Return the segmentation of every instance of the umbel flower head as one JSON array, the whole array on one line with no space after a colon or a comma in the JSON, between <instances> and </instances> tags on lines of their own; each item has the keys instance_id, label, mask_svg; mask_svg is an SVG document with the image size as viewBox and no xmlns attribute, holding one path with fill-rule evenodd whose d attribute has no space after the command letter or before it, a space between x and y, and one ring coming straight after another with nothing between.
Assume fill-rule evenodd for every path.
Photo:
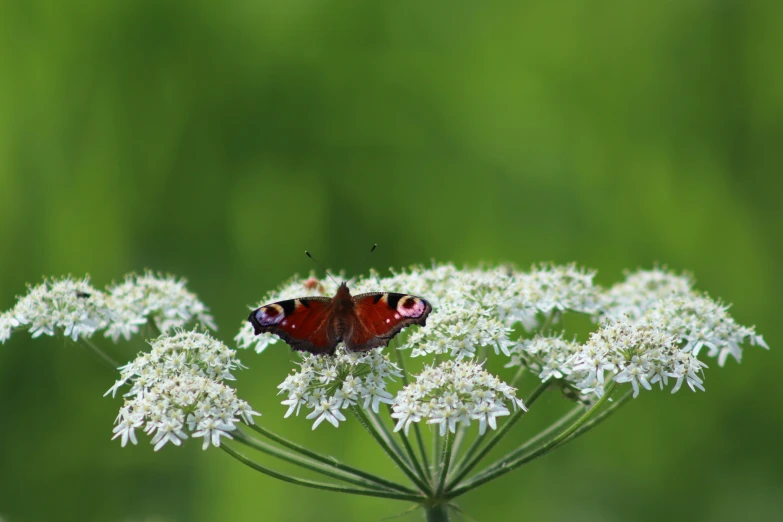
<instances>
[{"instance_id":1,"label":"umbel flower head","mask_svg":"<svg viewBox=\"0 0 783 522\"><path fill-rule=\"evenodd\" d=\"M492 430L497 428L496 418L511 414L508 407L526 409L521 399L516 398L516 389L503 382L483 369L480 364L468 361L447 361L436 367L427 367L416 377L416 381L404 387L394 400L392 417L398 420L393 431L405 430L406 436L411 423L425 420L429 424L438 424L441 437L448 432L455 433L458 425L469 426L472 421L478 421L480 435L484 434L488 425Z\"/></svg>"},{"instance_id":2,"label":"umbel flower head","mask_svg":"<svg viewBox=\"0 0 783 522\"><path fill-rule=\"evenodd\" d=\"M494 356L504 357L504 366L520 366L542 381L555 380L567 396L589 404L601 397L608 382L630 385L636 397L642 389L669 386L674 393L685 384L693 390L703 390L706 364L697 358L704 350L722 366L729 354L739 361L743 342L766 347L762 338L751 328L738 325L727 313L727 307L695 291L692 278L658 268L628 273L625 280L606 290L593 284L594 272L572 265L537 265L525 272L507 266L464 270L447 263L430 268L416 267L381 278L376 272L351 284L355 293L378 291L408 292L428 298L433 307L426 326L400 336L400 347L414 357L439 357L448 361L439 367L429 367L416 377L417 381L395 395L380 380L371 404L393 401L396 418L404 418L403 428L423 418L420 404L406 413L412 402L411 389L436 375L444 382L458 381L467 368L455 363L478 364L485 356L491 365ZM345 418L340 411L367 398L355 390L356 383L366 384L367 378L354 370L365 355L345 353L341 347L335 359L305 356L301 370L289 376L279 388L286 393L287 417L305 407L317 427L324 419L336 426ZM331 280L318 281L311 276L306 282L296 277L265 298L264 302L305 296L317 289L329 296L335 289ZM586 342L569 341L556 327L565 312L589 315L599 326ZM244 324L236 338L239 347L254 347L259 352L279 339L271 335L254 336L249 324ZM450 431L458 414L460 424L468 424L475 412L463 401L461 411L440 409L439 414L449 414L445 424ZM496 401L493 412L480 427L482 432L506 411ZM426 417L428 422L442 417Z\"/></svg>"},{"instance_id":3,"label":"umbel flower head","mask_svg":"<svg viewBox=\"0 0 783 522\"><path fill-rule=\"evenodd\" d=\"M131 385L117 418L113 438L120 438L124 447L128 441L137 444L136 429L141 429L151 437L156 451L169 442L177 446L190 436L203 438L203 450L211 445L219 446L221 437L232 438L230 432L234 431L240 418L247 424L253 424L253 416L258 414L244 401L237 398L235 390L223 382L234 378L231 372L242 367L234 352L207 334L195 332L178 332L173 336L163 335L151 342L152 351L140 355L132 362L121 368L121 378L106 392L113 395L125 384Z\"/></svg>"},{"instance_id":4,"label":"umbel flower head","mask_svg":"<svg viewBox=\"0 0 783 522\"><path fill-rule=\"evenodd\" d=\"M357 405L378 413L380 403L392 404L393 396L387 389L387 383L402 375L398 366L391 362L388 355L380 348L361 353L349 353L341 346L333 357L328 357L304 354L298 371L288 376L278 387L281 393L287 393L287 399L281 402L288 407L285 417L300 413L302 407L310 411L306 419L314 419L313 430L325 420L337 428L340 421L346 420L341 410Z\"/></svg>"},{"instance_id":5,"label":"umbel flower head","mask_svg":"<svg viewBox=\"0 0 783 522\"><path fill-rule=\"evenodd\" d=\"M143 275L129 274L122 283L108 287L108 301L109 307L110 323L105 335L116 342L120 336L129 340L132 334L138 333L139 327L151 320L159 332L168 332L183 327L195 319L198 323L213 330L217 329L213 319L205 305L191 292L187 290L185 280L167 276L157 275L147 271Z\"/></svg>"},{"instance_id":6,"label":"umbel flower head","mask_svg":"<svg viewBox=\"0 0 783 522\"><path fill-rule=\"evenodd\" d=\"M10 337L10 327L28 327L33 338L43 335L53 336L58 328L66 336L76 341L81 337L89 338L98 330L104 328L107 323L107 313L105 295L91 286L88 276L78 280L68 277L57 279L47 279L42 283L29 289L28 294L20 298L13 309L5 314L6 333L0 337L4 341Z\"/></svg>"},{"instance_id":7,"label":"umbel flower head","mask_svg":"<svg viewBox=\"0 0 783 522\"><path fill-rule=\"evenodd\" d=\"M416 329L401 348L410 350L413 357L445 354L458 360L475 357L479 349L486 348L509 357L511 349L518 343L512 334L514 326L520 324L529 330L537 327L540 315L547 317L567 311L594 314L598 311L599 288L592 284L594 273L572 265L537 265L529 272L521 272L508 267L472 269L458 269L449 263L431 268L416 267L384 278L373 272L369 277L357 280L352 286L354 293L385 291L409 293L426 297L433 305L433 311L427 319L427 327ZM319 281L311 277L307 281L295 277L264 298L257 306L270 302L312 295L314 289L321 289L324 295L333 295L337 286L329 279ZM244 321L235 339L239 348L253 347L259 353L280 339L271 334L254 335L253 328Z\"/></svg>"},{"instance_id":8,"label":"umbel flower head","mask_svg":"<svg viewBox=\"0 0 783 522\"><path fill-rule=\"evenodd\" d=\"M673 380L672 393L677 392L685 382L692 390L703 390L703 371L708 366L697 358L704 347L709 357L717 357L719 366L723 366L729 354L739 362L742 353L741 344L748 343L768 348L762 337L756 334L753 328L739 325L727 314L728 307L694 291L692 279L656 269L630 273L625 281L614 286L601 296L601 327L583 344L565 341L560 337L538 336L531 340L525 340L515 349L509 366L521 365L535 371L543 381L553 378L560 380L588 402L602 395L605 383L610 380L620 383L631 383L635 398L642 389L649 389L656 383L662 388Z\"/></svg>"},{"instance_id":9,"label":"umbel flower head","mask_svg":"<svg viewBox=\"0 0 783 522\"><path fill-rule=\"evenodd\" d=\"M163 333L182 327L194 321L203 326L215 329L213 320L204 304L185 288L185 281L148 272L141 276L129 274L123 283L111 286L105 291L94 288L86 276L81 280L68 277L47 279L39 285L30 287L27 294L19 298L14 308L0 315L0 343L9 339L14 329L28 328L33 338L43 335L53 336L58 331L75 341L84 338L90 338L94 333L101 331L116 342L122 337L128 340L150 321Z\"/></svg>"}]
</instances>

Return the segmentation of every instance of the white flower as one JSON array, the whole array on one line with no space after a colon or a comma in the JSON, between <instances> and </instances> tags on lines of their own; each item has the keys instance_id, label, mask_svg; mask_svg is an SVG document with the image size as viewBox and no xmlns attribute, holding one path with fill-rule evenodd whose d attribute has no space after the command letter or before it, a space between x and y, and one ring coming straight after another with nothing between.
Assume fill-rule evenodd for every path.
<instances>
[{"instance_id":1,"label":"white flower","mask_svg":"<svg viewBox=\"0 0 783 522\"><path fill-rule=\"evenodd\" d=\"M186 281L169 276L157 275L149 271L140 276L133 274L127 275L122 283L109 287L107 301L109 312L109 324L105 335L112 338L115 342L121 337L127 339L139 332L139 328L151 319L160 332L167 333L176 328L180 328L195 320L200 324L213 330L217 329L205 305L185 287Z\"/></svg>"},{"instance_id":2,"label":"white flower","mask_svg":"<svg viewBox=\"0 0 783 522\"><path fill-rule=\"evenodd\" d=\"M347 419L339 410L343 401L338 397L324 397L315 405L313 411L305 418L310 419L315 418L312 429L316 429L320 423L326 420L335 427L338 427L340 421L344 421Z\"/></svg>"},{"instance_id":3,"label":"white flower","mask_svg":"<svg viewBox=\"0 0 783 522\"><path fill-rule=\"evenodd\" d=\"M0 343L4 344L10 337L13 329L19 326L19 322L15 318L12 313L14 311L9 311L4 313L0 314Z\"/></svg>"},{"instance_id":4,"label":"white flower","mask_svg":"<svg viewBox=\"0 0 783 522\"><path fill-rule=\"evenodd\" d=\"M524 340L512 351L511 360L505 367L518 366L524 366L537 374L543 383L551 379L561 379L570 374L572 370L570 360L572 356L579 350L580 346L577 342L564 340L562 334L555 336L545 336L539 335L531 339Z\"/></svg>"},{"instance_id":5,"label":"white flower","mask_svg":"<svg viewBox=\"0 0 783 522\"><path fill-rule=\"evenodd\" d=\"M229 432L235 430L236 426L232 423L224 422L223 420L210 417L200 419L195 415L191 413L188 418L189 427L193 434L193 437L203 437L202 449L205 450L209 447L210 442L216 447L220 447L220 437L225 437L233 439Z\"/></svg>"},{"instance_id":6,"label":"white flower","mask_svg":"<svg viewBox=\"0 0 783 522\"><path fill-rule=\"evenodd\" d=\"M680 348L677 337L654 324L633 322L629 317L615 322L607 322L591 335L589 340L569 359L570 369L567 379L583 396L583 400L590 395L601 396L607 381L605 374L618 383L630 383L636 398L642 388L650 390L652 384L659 383L662 388L667 382L667 377L675 377L680 381L687 378L692 389L703 389L698 375L706 366L691 353ZM680 389L678 384L671 393Z\"/></svg>"},{"instance_id":7,"label":"white flower","mask_svg":"<svg viewBox=\"0 0 783 522\"><path fill-rule=\"evenodd\" d=\"M79 281L66 276L65 278L45 280L42 284L30 288L28 294L20 298L10 313L13 319L7 319L9 325L28 327L33 338L43 335L54 336L56 329L62 329L64 335L76 341L80 338L88 338L106 325L105 295L91 286L88 276Z\"/></svg>"},{"instance_id":8,"label":"white flower","mask_svg":"<svg viewBox=\"0 0 783 522\"><path fill-rule=\"evenodd\" d=\"M300 370L288 376L278 387L281 393L287 394L287 399L280 403L288 407L284 417L298 415L302 407L312 410L305 418L315 420L313 429L325 420L336 426L346 418L338 411L358 404L377 413L380 403L391 404L393 396L386 388L389 380L402 375L399 369L379 347L363 353L356 352L352 353L339 346L334 356L319 356L307 354L301 354Z\"/></svg>"},{"instance_id":9,"label":"white flower","mask_svg":"<svg viewBox=\"0 0 783 522\"><path fill-rule=\"evenodd\" d=\"M690 275L686 274L679 275L661 268L657 267L651 270L639 270L626 274L625 281L616 284L606 291L601 297L602 317L606 319L617 320L627 316L633 319L639 319L646 311L655 306L662 300L672 297L684 297L692 295L693 281Z\"/></svg>"},{"instance_id":10,"label":"white flower","mask_svg":"<svg viewBox=\"0 0 783 522\"><path fill-rule=\"evenodd\" d=\"M517 291L523 299L538 311L548 315L554 312L574 311L591 315L596 313L599 308L599 289L592 284L596 272L578 267L574 264L560 266L544 264L533 267L529 273L523 272L517 275ZM533 324L534 317L526 318L522 315L520 319L526 324Z\"/></svg>"},{"instance_id":11,"label":"white flower","mask_svg":"<svg viewBox=\"0 0 783 522\"><path fill-rule=\"evenodd\" d=\"M232 370L242 367L233 351L207 334L195 332L180 332L172 336L163 335L151 342L152 348L149 353L142 353L132 362L121 368L121 378L106 392L114 395L119 388L130 382L132 388L125 394L126 400L117 418L113 438L121 437L123 447L129 440L134 444L138 443L134 430L141 427L152 439L156 451L169 442L178 446L190 435L194 437L203 437L203 449L211 445L219 446L221 437L231 438L230 432L235 430L240 417L247 424L253 424L253 416L259 415L244 401L237 398L235 390L224 383L225 379L233 379Z\"/></svg>"},{"instance_id":12,"label":"white flower","mask_svg":"<svg viewBox=\"0 0 783 522\"><path fill-rule=\"evenodd\" d=\"M25 326L34 338L43 335L53 336L58 329L66 336L76 341L81 338L89 338L97 331L105 329L105 336L117 341L122 337L128 340L151 318L162 333L181 327L194 320L202 325L216 329L206 307L194 295L186 290L184 281L168 277L157 276L149 272L142 276L128 275L122 284L110 287L106 293L91 286L88 276L78 280L69 277L45 280L42 284L30 288L28 294L19 298L13 309L0 315L0 342L5 342L10 336L12 329Z\"/></svg>"},{"instance_id":13,"label":"white flower","mask_svg":"<svg viewBox=\"0 0 783 522\"><path fill-rule=\"evenodd\" d=\"M438 424L440 436L448 432L455 433L457 425L469 426L472 420L478 420L480 434L484 433L487 426L493 429L497 428L496 417L509 415L508 403L514 408L526 409L521 400L515 397L516 390L484 370L481 365L468 361L447 361L436 367L428 366L416 377L416 381L403 388L394 399L392 418L398 419L394 431L404 430L407 435L410 424L426 419L427 424Z\"/></svg>"},{"instance_id":14,"label":"white flower","mask_svg":"<svg viewBox=\"0 0 783 522\"><path fill-rule=\"evenodd\" d=\"M375 272L352 283L350 288L354 294L383 291L408 293L426 298L433 306L425 328L417 328L399 338L404 340L401 349L410 349L413 357L437 354L446 354L458 360L475 357L480 349L492 350L496 354L510 355L517 343L511 336L514 327L519 324L529 329L538 325L538 313L556 320L558 314L568 310L595 315L598 309L598 288L592 284L594 273L575 266L540 265L525 273L506 266L491 268L459 269L447 263L429 268L417 267L382 278ZM306 281L296 277L265 298L260 304L312 294L316 288L330 296L336 288L331 280L317 280L312 277ZM259 353L280 339L271 334L255 335L251 325L244 321L235 339L239 348L253 347Z\"/></svg>"},{"instance_id":15,"label":"white flower","mask_svg":"<svg viewBox=\"0 0 783 522\"><path fill-rule=\"evenodd\" d=\"M684 344L682 350L691 352L697 357L704 347L709 357L717 357L719 366L723 366L729 354L740 363L742 354L741 345L746 342L769 349L762 336L756 334L754 328L739 325L728 313L728 306L712 300L708 296L691 294L684 296L677 296L662 300L648 310L639 320L656 326L676 336Z\"/></svg>"}]
</instances>

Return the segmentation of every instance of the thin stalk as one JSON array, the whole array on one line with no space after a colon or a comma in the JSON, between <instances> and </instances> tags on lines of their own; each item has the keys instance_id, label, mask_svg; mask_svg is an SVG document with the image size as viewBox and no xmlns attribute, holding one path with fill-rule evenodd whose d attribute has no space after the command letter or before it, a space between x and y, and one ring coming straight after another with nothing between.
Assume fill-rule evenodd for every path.
<instances>
[{"instance_id":1,"label":"thin stalk","mask_svg":"<svg viewBox=\"0 0 783 522\"><path fill-rule=\"evenodd\" d=\"M512 379L509 384L511 386L515 388L517 383L523 374L526 367L522 365L521 364L518 370Z\"/></svg>"},{"instance_id":2,"label":"thin stalk","mask_svg":"<svg viewBox=\"0 0 783 522\"><path fill-rule=\"evenodd\" d=\"M400 459L404 461L409 467L413 467L413 463L409 460L409 456L405 454L396 441L395 438L388 428L373 410L368 410L367 416L373 424L375 428L385 439L391 448L393 449Z\"/></svg>"},{"instance_id":3,"label":"thin stalk","mask_svg":"<svg viewBox=\"0 0 783 522\"><path fill-rule=\"evenodd\" d=\"M429 476L423 469L421 464L417 458L416 454L407 437L401 429L398 433L407 454L409 462L413 464L416 473L424 479L427 480ZM390 413L392 412L391 406L387 405ZM382 422L380 419L377 421Z\"/></svg>"},{"instance_id":4,"label":"thin stalk","mask_svg":"<svg viewBox=\"0 0 783 522\"><path fill-rule=\"evenodd\" d=\"M440 448L441 438L439 434L439 428L436 427L435 429L432 429L432 454L431 474L433 478L433 482L437 475L437 459L440 454L441 449Z\"/></svg>"},{"instance_id":5,"label":"thin stalk","mask_svg":"<svg viewBox=\"0 0 783 522\"><path fill-rule=\"evenodd\" d=\"M619 399L612 402L610 406L606 408L592 419L584 424L567 438L560 443L559 447L574 439L600 424L604 420L615 411L629 400L632 396L632 391L630 390Z\"/></svg>"},{"instance_id":6,"label":"thin stalk","mask_svg":"<svg viewBox=\"0 0 783 522\"><path fill-rule=\"evenodd\" d=\"M414 433L421 458L421 463L423 468L426 472L428 480L432 480L431 470L430 469L428 459L420 429L419 423L413 423ZM405 358L398 348L395 351L398 364L401 370L403 385L407 386L409 382L407 372L405 366Z\"/></svg>"},{"instance_id":7,"label":"thin stalk","mask_svg":"<svg viewBox=\"0 0 783 522\"><path fill-rule=\"evenodd\" d=\"M478 436L473 443L456 469L456 475L450 482L450 488L458 483L497 445L510 430L517 421L521 418L525 411L520 408L506 421L502 427L495 432L484 447L478 452L484 439L484 436ZM550 386L551 382L547 381L542 383L537 387L533 391L525 403L529 408L545 390Z\"/></svg>"},{"instance_id":8,"label":"thin stalk","mask_svg":"<svg viewBox=\"0 0 783 522\"><path fill-rule=\"evenodd\" d=\"M416 502L422 502L423 498L419 495L361 489L347 487L328 483L324 483L287 475L268 468L250 459L227 444L223 442L219 447L240 462L255 470L274 478L294 484L312 488L351 494L393 499L406 500Z\"/></svg>"},{"instance_id":9,"label":"thin stalk","mask_svg":"<svg viewBox=\"0 0 783 522\"><path fill-rule=\"evenodd\" d=\"M365 413L357 406L353 406L351 409L366 429L387 454L395 463L422 492L428 492L429 489L426 483L421 477L417 476L413 470L401 459L387 443L383 436L379 433Z\"/></svg>"},{"instance_id":10,"label":"thin stalk","mask_svg":"<svg viewBox=\"0 0 783 522\"><path fill-rule=\"evenodd\" d=\"M574 419L585 410L581 407L577 406L554 424L550 426L526 442L521 446L499 459L474 478L478 478L503 466L505 462L511 461L528 452L530 448L536 445L541 441L549 437L555 432L559 430ZM599 413L592 419L584 424L567 439L562 442L559 447L594 427L604 420L626 402L633 395L630 390L618 400L612 402L612 404Z\"/></svg>"},{"instance_id":11,"label":"thin stalk","mask_svg":"<svg viewBox=\"0 0 783 522\"><path fill-rule=\"evenodd\" d=\"M552 310L538 330L538 335L545 335L545 330L550 327L556 322L556 318L561 314L556 310Z\"/></svg>"},{"instance_id":12,"label":"thin stalk","mask_svg":"<svg viewBox=\"0 0 783 522\"><path fill-rule=\"evenodd\" d=\"M447 430L445 445L441 462L439 479L436 491L436 498L441 496L444 491L452 454L452 449L454 440L454 436Z\"/></svg>"},{"instance_id":13,"label":"thin stalk","mask_svg":"<svg viewBox=\"0 0 783 522\"><path fill-rule=\"evenodd\" d=\"M584 411L583 407L577 406L570 411L556 422L539 433L519 447L504 456L485 468L482 474L492 471L503 466L504 463L514 459L527 452L532 447L536 445L541 441L549 437L554 433L561 429L579 416Z\"/></svg>"},{"instance_id":14,"label":"thin stalk","mask_svg":"<svg viewBox=\"0 0 783 522\"><path fill-rule=\"evenodd\" d=\"M548 442L530 453L510 462L504 463L500 467L488 472L479 474L480 475L466 482L461 486L451 491L448 498L454 498L509 472L524 464L544 455L558 446L563 442L568 439L594 414L610 397L616 387L617 383L613 381L608 385L600 399L586 412L575 422L560 433Z\"/></svg>"},{"instance_id":15,"label":"thin stalk","mask_svg":"<svg viewBox=\"0 0 783 522\"><path fill-rule=\"evenodd\" d=\"M114 359L109 356L102 350L93 343L87 338L80 338L80 341L82 341L83 345L96 355L107 365L111 367L115 371L118 369L119 365Z\"/></svg>"},{"instance_id":16,"label":"thin stalk","mask_svg":"<svg viewBox=\"0 0 783 522\"><path fill-rule=\"evenodd\" d=\"M330 466L368 480L377 484L399 491L413 494L413 490L404 486L343 463L332 457L328 457L286 439L256 424L247 426L251 429L287 448Z\"/></svg>"},{"instance_id":17,"label":"thin stalk","mask_svg":"<svg viewBox=\"0 0 783 522\"><path fill-rule=\"evenodd\" d=\"M247 446L288 462L321 474L370 489L384 491L390 490L364 479L358 478L348 473L287 451L276 448L269 444L249 436L238 430L235 434L235 439L239 442ZM411 489L409 493L416 494Z\"/></svg>"},{"instance_id":18,"label":"thin stalk","mask_svg":"<svg viewBox=\"0 0 783 522\"><path fill-rule=\"evenodd\" d=\"M456 433L453 448L452 453L455 457L458 455L461 448L466 438L467 432L467 428L463 426L459 426ZM455 465L452 469L456 469Z\"/></svg>"}]
</instances>

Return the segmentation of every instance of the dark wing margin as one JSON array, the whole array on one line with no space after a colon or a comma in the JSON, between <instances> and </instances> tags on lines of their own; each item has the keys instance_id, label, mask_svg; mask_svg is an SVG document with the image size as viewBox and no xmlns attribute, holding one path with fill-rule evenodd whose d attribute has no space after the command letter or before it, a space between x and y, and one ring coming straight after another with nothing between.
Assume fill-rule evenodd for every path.
<instances>
[{"instance_id":1,"label":"dark wing margin","mask_svg":"<svg viewBox=\"0 0 783 522\"><path fill-rule=\"evenodd\" d=\"M326 297L304 297L306 298L291 299L265 305L254 310L250 313L248 320L253 326L255 334L268 333L275 334L297 351L304 351L315 354L333 354L338 342L330 331L329 320L331 315L330 298Z\"/></svg>"},{"instance_id":2,"label":"dark wing margin","mask_svg":"<svg viewBox=\"0 0 783 522\"><path fill-rule=\"evenodd\" d=\"M387 346L391 339L403 329L413 324L425 326L427 317L432 309L430 303L422 298L408 294L379 292L358 295L353 297L355 318L352 330L343 337L348 351L365 351L373 348Z\"/></svg>"}]
</instances>

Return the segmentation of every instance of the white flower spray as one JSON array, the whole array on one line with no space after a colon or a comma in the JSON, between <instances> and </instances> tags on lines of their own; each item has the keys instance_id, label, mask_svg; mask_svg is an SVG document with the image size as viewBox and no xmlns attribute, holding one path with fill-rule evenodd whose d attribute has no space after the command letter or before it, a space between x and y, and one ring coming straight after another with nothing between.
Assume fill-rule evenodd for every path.
<instances>
[{"instance_id":1,"label":"white flower spray","mask_svg":"<svg viewBox=\"0 0 783 522\"><path fill-rule=\"evenodd\" d=\"M255 470L293 484L339 492L419 502L430 520L448 520L453 499L557 448L598 424L628 400L655 388L705 390L706 357L723 367L730 356L740 362L744 345L769 347L753 328L740 325L728 314L728 306L695 290L693 278L658 268L627 273L625 280L605 290L593 283L595 272L575 265L538 264L525 272L508 266L460 269L450 264L404 269L385 278L374 272L349 284L354 293L386 291L410 293L428 299L433 308L425 327L406 328L391 347L351 354L340 344L333 356L295 353L296 367L277 388L282 395L283 417L306 417L314 430L325 422L338 428L352 413L410 481L410 485L397 483L292 442L253 421L258 414L226 384L242 366L235 351L198 328L216 329L208 310L180 279L151 273L133 274L102 291L92 286L88 278L48 279L28 291L12 309L0 314L0 342L6 343L15 331L27 329L33 337L60 335L94 348L91 339L98 332L117 343L152 330L151 348L120 369L120 377L106 395L127 389L112 431L122 446L138 443L138 432L147 433L156 451L169 444L179 447L187 438L202 438L202 448L217 447ZM535 415L538 397L553 387L575 402L572 412L479 472L473 472L529 409ZM314 295L335 295L335 281L294 277L258 304ZM349 484L316 482L272 470L235 449L240 445ZM244 322L234 339L236 347L261 353L281 340L270 334L255 336L251 324ZM589 318L596 327L583 342L564 330L564 315L579 314ZM517 373L508 382L501 376L504 366ZM469 430L474 430L471 444L463 449ZM422 369L408 373L406 360ZM432 441L431 449L422 441L429 430ZM522 401L517 385L528 391Z\"/></svg>"},{"instance_id":2,"label":"white flower spray","mask_svg":"<svg viewBox=\"0 0 783 522\"><path fill-rule=\"evenodd\" d=\"M247 424L253 424L253 415L261 415L252 410L247 402L237 398L235 390L225 384L223 380L233 380L232 371L242 367L235 352L206 334L195 332L180 332L172 336L162 336L150 343L152 348L150 352L141 354L132 362L120 368L121 378L105 393L114 396L119 389L127 384L131 385L116 421L114 438L121 437L122 447L130 440L133 444L137 443L135 430L140 428L151 437L156 451L169 442L177 446L190 436L203 438L203 450L211 445L220 446L220 437L230 438L240 418Z\"/></svg>"}]
</instances>

